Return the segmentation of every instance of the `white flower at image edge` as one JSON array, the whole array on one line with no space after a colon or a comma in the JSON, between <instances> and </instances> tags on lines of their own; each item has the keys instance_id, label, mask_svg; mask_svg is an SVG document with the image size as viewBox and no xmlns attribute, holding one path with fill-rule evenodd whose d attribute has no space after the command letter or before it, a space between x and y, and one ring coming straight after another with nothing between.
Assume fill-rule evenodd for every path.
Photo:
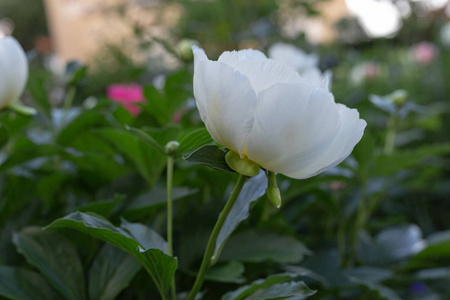
<instances>
[{"instance_id":1,"label":"white flower at image edge","mask_svg":"<svg viewBox=\"0 0 450 300\"><path fill-rule=\"evenodd\" d=\"M258 164L267 170L298 179L311 177L337 165L350 155L354 147L362 137L366 122L360 118L357 109L350 109L344 105L335 103L333 95L325 88L306 82L294 71L285 64L268 58L261 52L251 49L223 53L217 61L210 61L202 49L194 46L194 93L201 118L215 141L240 155Z\"/></svg>"},{"instance_id":2,"label":"white flower at image edge","mask_svg":"<svg viewBox=\"0 0 450 300\"><path fill-rule=\"evenodd\" d=\"M6 37L4 38L0 38L0 109L6 108L19 98L25 87L28 77L28 62L24 51L18 42L12 37Z\"/></svg>"}]
</instances>

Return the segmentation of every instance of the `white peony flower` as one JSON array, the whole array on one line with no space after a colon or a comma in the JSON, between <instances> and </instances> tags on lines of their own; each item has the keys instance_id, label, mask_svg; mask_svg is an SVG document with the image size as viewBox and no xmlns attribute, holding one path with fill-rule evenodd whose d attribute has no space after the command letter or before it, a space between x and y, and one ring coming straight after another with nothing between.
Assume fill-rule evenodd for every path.
<instances>
[{"instance_id":1,"label":"white peony flower","mask_svg":"<svg viewBox=\"0 0 450 300\"><path fill-rule=\"evenodd\" d=\"M201 118L215 141L244 158L251 160L267 170L280 173L290 177L299 179L313 176L337 165L345 159L362 137L366 122L360 118L357 110L348 108L344 105L335 103L333 95L325 88L307 82L285 64L265 57L262 52L250 49L223 53L217 61L210 61L203 50L193 46L195 67L194 72L194 93Z\"/></svg>"},{"instance_id":2,"label":"white peony flower","mask_svg":"<svg viewBox=\"0 0 450 300\"><path fill-rule=\"evenodd\" d=\"M3 38L0 38L0 109L3 109L9 106L19 98L25 87L28 77L28 62L24 51L18 42L12 37L7 37Z\"/></svg>"}]
</instances>

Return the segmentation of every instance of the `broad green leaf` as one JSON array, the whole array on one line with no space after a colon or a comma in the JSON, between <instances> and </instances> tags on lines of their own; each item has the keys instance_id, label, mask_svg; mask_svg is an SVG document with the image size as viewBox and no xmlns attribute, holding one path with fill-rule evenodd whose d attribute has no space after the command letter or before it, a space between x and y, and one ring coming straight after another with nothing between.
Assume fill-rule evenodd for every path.
<instances>
[{"instance_id":1,"label":"broad green leaf","mask_svg":"<svg viewBox=\"0 0 450 300\"><path fill-rule=\"evenodd\" d=\"M135 223L127 222L126 220L122 220L121 228L125 229L133 238L135 240L145 249L158 249L165 253L168 253L168 245L161 235L152 229L147 226L140 223Z\"/></svg>"},{"instance_id":2,"label":"broad green leaf","mask_svg":"<svg viewBox=\"0 0 450 300\"><path fill-rule=\"evenodd\" d=\"M247 300L279 300L283 299L290 300L303 300L316 293L307 287L303 282L298 282L292 281L289 282L277 284L263 290L257 291L248 297L244 298Z\"/></svg>"},{"instance_id":3,"label":"broad green leaf","mask_svg":"<svg viewBox=\"0 0 450 300\"><path fill-rule=\"evenodd\" d=\"M72 141L76 139L78 135L82 134L93 126L97 124L99 125L105 123L104 118L104 114L103 114L96 110L89 111L84 111L65 127L60 133L57 140L60 145L67 146L71 145Z\"/></svg>"},{"instance_id":4,"label":"broad green leaf","mask_svg":"<svg viewBox=\"0 0 450 300\"><path fill-rule=\"evenodd\" d=\"M34 145L33 143L33 147L29 147L15 151L9 156L7 160L3 162L0 166L0 173L1 173L13 167L18 165L32 160L39 157L46 157L54 155L61 154L64 150L58 146L50 145Z\"/></svg>"},{"instance_id":5,"label":"broad green leaf","mask_svg":"<svg viewBox=\"0 0 450 300\"><path fill-rule=\"evenodd\" d=\"M393 272L387 269L375 267L365 266L360 266L362 267L357 267L349 269L343 270L344 276L351 278L355 278L370 282L376 283L384 281L393 277Z\"/></svg>"},{"instance_id":6,"label":"broad green leaf","mask_svg":"<svg viewBox=\"0 0 450 300\"><path fill-rule=\"evenodd\" d=\"M401 150L397 150L392 154L388 156L383 155L376 158L376 162L374 166L374 175L390 175L394 173L403 169L412 168L419 166L422 161L426 158L431 156L435 156L442 155L450 153L450 143L443 143L441 144L434 144L422 146L416 149Z\"/></svg>"},{"instance_id":7,"label":"broad green leaf","mask_svg":"<svg viewBox=\"0 0 450 300\"><path fill-rule=\"evenodd\" d=\"M377 299L384 300L402 300L396 293L395 291L389 288L379 284L368 282L355 278L353 278L352 281L357 284L363 287L367 290L374 294L377 298Z\"/></svg>"},{"instance_id":8,"label":"broad green leaf","mask_svg":"<svg viewBox=\"0 0 450 300\"><path fill-rule=\"evenodd\" d=\"M426 269L418 271L414 276L416 280L434 280L439 279L448 280L450 277L450 268L446 267L444 267L440 268Z\"/></svg>"},{"instance_id":9,"label":"broad green leaf","mask_svg":"<svg viewBox=\"0 0 450 300\"><path fill-rule=\"evenodd\" d=\"M197 164L201 164L206 165L217 170L233 173L236 172L230 168L226 162L225 159L226 152L222 150L216 145L207 145L200 148L193 152L187 156L183 158L188 161Z\"/></svg>"},{"instance_id":10,"label":"broad green leaf","mask_svg":"<svg viewBox=\"0 0 450 300\"><path fill-rule=\"evenodd\" d=\"M146 231L152 234L148 236L140 229L135 231L131 230L141 241L145 241L146 245L142 245L126 230L120 227L116 227L107 220L94 214L75 212L55 221L45 228L71 228L79 230L89 235L112 244L126 251L138 259L144 266L154 281L160 293L165 294L169 288L174 274L177 267L177 259L170 256L161 251L161 238L151 239L155 237L154 231ZM147 249L143 248L150 245L153 248Z\"/></svg>"},{"instance_id":11,"label":"broad green leaf","mask_svg":"<svg viewBox=\"0 0 450 300\"><path fill-rule=\"evenodd\" d=\"M49 231L45 231L37 227L28 227L13 236L13 241L19 252L23 254L28 262L39 270L48 279L52 286L62 294L66 299L73 300L86 299L85 281L81 262L75 249L67 239L57 233Z\"/></svg>"},{"instance_id":12,"label":"broad green leaf","mask_svg":"<svg viewBox=\"0 0 450 300\"><path fill-rule=\"evenodd\" d=\"M287 273L283 273L281 274L271 275L264 279L259 279L255 281L248 285L242 287L234 291L229 292L222 296L221 300L242 300L259 290L268 288L277 284L288 282L299 276L297 274Z\"/></svg>"},{"instance_id":13,"label":"broad green leaf","mask_svg":"<svg viewBox=\"0 0 450 300\"><path fill-rule=\"evenodd\" d=\"M45 88L45 83L43 79L43 78L35 76L30 76L30 80L28 81L27 88L31 95L35 104L39 107L40 112L41 112L50 119L50 115L51 107L49 99L48 94Z\"/></svg>"},{"instance_id":14,"label":"broad green leaf","mask_svg":"<svg viewBox=\"0 0 450 300\"><path fill-rule=\"evenodd\" d=\"M242 276L245 270L244 264L240 262L236 261L232 261L213 267L209 269L205 277L205 280L221 282L230 283L242 283L246 280Z\"/></svg>"},{"instance_id":15,"label":"broad green leaf","mask_svg":"<svg viewBox=\"0 0 450 300\"><path fill-rule=\"evenodd\" d=\"M181 154L190 152L200 147L210 143L213 141L209 133L206 129L207 128L202 128L190 132L180 138L180 145L177 151L177 152Z\"/></svg>"},{"instance_id":16,"label":"broad green leaf","mask_svg":"<svg viewBox=\"0 0 450 300\"><path fill-rule=\"evenodd\" d=\"M0 123L0 149L8 142L9 138L9 132L5 126L4 124Z\"/></svg>"},{"instance_id":17,"label":"broad green leaf","mask_svg":"<svg viewBox=\"0 0 450 300\"><path fill-rule=\"evenodd\" d=\"M105 244L95 258L89 271L88 280L89 278L89 295L91 300L114 300L121 291L128 286L129 283L140 269L142 267L141 263L132 256L120 249L109 244Z\"/></svg>"},{"instance_id":18,"label":"broad green leaf","mask_svg":"<svg viewBox=\"0 0 450 300\"><path fill-rule=\"evenodd\" d=\"M224 248L220 260L239 260L247 262L260 262L269 260L281 263L297 263L301 261L305 254L309 254L310 252L305 246L305 245L293 237L274 232L262 230L256 230L252 229L250 230L243 231L231 236Z\"/></svg>"},{"instance_id":19,"label":"broad green leaf","mask_svg":"<svg viewBox=\"0 0 450 300\"><path fill-rule=\"evenodd\" d=\"M239 223L248 217L250 208L250 204L255 201L264 194L267 186L267 179L264 172L261 170L259 175L253 177L245 183L243 188L231 210L227 218L220 231L216 241L216 246L215 251L213 256L213 260L217 258L221 251L227 238L229 237Z\"/></svg>"},{"instance_id":20,"label":"broad green leaf","mask_svg":"<svg viewBox=\"0 0 450 300\"><path fill-rule=\"evenodd\" d=\"M150 114L157 120L159 124L163 126L171 121L171 115L169 111L165 100L159 91L155 87L151 86L145 86L143 92L143 93L146 98L151 105L143 106L143 110L144 110Z\"/></svg>"},{"instance_id":21,"label":"broad green leaf","mask_svg":"<svg viewBox=\"0 0 450 300\"><path fill-rule=\"evenodd\" d=\"M37 273L28 270L5 266L0 266L0 295L9 299L16 300L46 300L57 299L59 298L55 291L51 287L46 280Z\"/></svg>"},{"instance_id":22,"label":"broad green leaf","mask_svg":"<svg viewBox=\"0 0 450 300\"><path fill-rule=\"evenodd\" d=\"M79 211L84 212L90 212L106 217L110 216L113 211L118 205L120 203L125 199L125 196L121 195L115 195L113 200L111 201L96 201L79 208Z\"/></svg>"},{"instance_id":23,"label":"broad green leaf","mask_svg":"<svg viewBox=\"0 0 450 300\"><path fill-rule=\"evenodd\" d=\"M422 250L424 246L424 242L422 239L422 233L419 227L415 225L407 225L403 226L400 226L388 228L382 231L373 239L366 235L361 235L359 241L357 252L357 255L360 261L367 265L378 266L389 265L389 264L403 260L417 253Z\"/></svg>"},{"instance_id":24,"label":"broad green leaf","mask_svg":"<svg viewBox=\"0 0 450 300\"><path fill-rule=\"evenodd\" d=\"M145 132L137 128L136 128L125 126L126 129L133 133L137 136L143 141L150 146L154 148L160 152L160 153L165 154L165 150L164 149L155 139Z\"/></svg>"},{"instance_id":25,"label":"broad green leaf","mask_svg":"<svg viewBox=\"0 0 450 300\"><path fill-rule=\"evenodd\" d=\"M414 268L423 268L424 265L429 267L434 265L438 267L442 265L443 260L447 260L450 259L450 231L444 231L437 233L430 236L426 239L426 246L418 253L408 261L408 266Z\"/></svg>"},{"instance_id":26,"label":"broad green leaf","mask_svg":"<svg viewBox=\"0 0 450 300\"><path fill-rule=\"evenodd\" d=\"M168 190L156 187L148 192L141 195L131 202L124 214L124 216L142 216L147 214L155 209L167 204L167 191ZM172 200L175 201L181 199L185 197L193 194L197 192L197 190L192 189L184 187L175 187L172 191Z\"/></svg>"},{"instance_id":27,"label":"broad green leaf","mask_svg":"<svg viewBox=\"0 0 450 300\"><path fill-rule=\"evenodd\" d=\"M146 180L151 187L157 182L162 171L165 165L166 160L165 155L142 141L132 133L125 131L119 131L111 129L103 129L98 131L97 131L101 136L109 141L115 148L129 159L135 166L139 172Z\"/></svg>"}]
</instances>

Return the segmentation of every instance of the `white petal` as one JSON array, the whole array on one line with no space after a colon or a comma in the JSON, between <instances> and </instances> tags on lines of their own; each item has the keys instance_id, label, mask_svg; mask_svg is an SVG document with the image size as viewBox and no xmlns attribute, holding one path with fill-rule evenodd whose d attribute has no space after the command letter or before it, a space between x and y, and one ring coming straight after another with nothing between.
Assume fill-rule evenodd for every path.
<instances>
[{"instance_id":1,"label":"white petal","mask_svg":"<svg viewBox=\"0 0 450 300\"><path fill-rule=\"evenodd\" d=\"M258 103L256 108L254 125L247 139L246 147L248 157L266 169L284 174L295 173L302 170L311 164L327 150L340 128L340 116L332 94L321 88L310 84L304 81L300 81L295 84L277 84L263 91L258 94Z\"/></svg>"},{"instance_id":2,"label":"white petal","mask_svg":"<svg viewBox=\"0 0 450 300\"><path fill-rule=\"evenodd\" d=\"M237 64L240 63L254 61L258 61L267 60L267 58L264 53L260 51L251 49L243 49L245 50L233 51L227 51L222 53L219 58L218 61L225 63L233 67Z\"/></svg>"},{"instance_id":3,"label":"white petal","mask_svg":"<svg viewBox=\"0 0 450 300\"><path fill-rule=\"evenodd\" d=\"M8 105L20 96L26 84L28 76L28 62L25 54L19 43L13 37L8 37L0 39L0 109Z\"/></svg>"},{"instance_id":4,"label":"white petal","mask_svg":"<svg viewBox=\"0 0 450 300\"><path fill-rule=\"evenodd\" d=\"M275 61L271 59L267 59L262 61L239 63L234 66L234 68L243 74L249 79L251 83L253 88L257 93L274 85L278 83L295 83L301 81L299 74L287 66L283 63Z\"/></svg>"},{"instance_id":5,"label":"white petal","mask_svg":"<svg viewBox=\"0 0 450 300\"><path fill-rule=\"evenodd\" d=\"M224 63L206 60L195 62L194 79L194 93L197 105L202 119L212 137L219 143L240 154L244 146L246 138L251 129L254 118L254 111L257 100L256 95L247 77L232 68Z\"/></svg>"},{"instance_id":6,"label":"white petal","mask_svg":"<svg viewBox=\"0 0 450 300\"><path fill-rule=\"evenodd\" d=\"M367 124L364 120L360 119L358 111L355 109L351 109L341 104L337 104L340 117L340 121L341 125L337 134L331 143L323 154L317 157L315 161L300 171L291 173L285 173L287 176L299 179L311 177L316 175L337 165L350 155L354 147L361 139L365 128Z\"/></svg>"}]
</instances>

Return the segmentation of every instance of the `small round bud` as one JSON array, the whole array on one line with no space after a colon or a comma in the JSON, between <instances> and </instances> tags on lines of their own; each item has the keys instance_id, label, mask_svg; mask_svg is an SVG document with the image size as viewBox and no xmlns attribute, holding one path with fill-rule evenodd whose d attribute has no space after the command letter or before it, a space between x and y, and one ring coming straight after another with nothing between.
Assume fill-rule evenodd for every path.
<instances>
[{"instance_id":1,"label":"small round bud","mask_svg":"<svg viewBox=\"0 0 450 300\"><path fill-rule=\"evenodd\" d=\"M176 141L171 141L167 143L165 147L166 154L171 155L175 155L178 148L180 144Z\"/></svg>"},{"instance_id":2,"label":"small round bud","mask_svg":"<svg viewBox=\"0 0 450 300\"><path fill-rule=\"evenodd\" d=\"M177 45L175 49L176 52L181 59L186 62L190 62L193 61L194 55L193 57L192 46L200 44L195 40L189 39L182 39Z\"/></svg>"},{"instance_id":3,"label":"small round bud","mask_svg":"<svg viewBox=\"0 0 450 300\"><path fill-rule=\"evenodd\" d=\"M404 104L405 104L408 99L408 92L405 90L401 89L395 91L389 95L388 94L388 98L397 106L400 107Z\"/></svg>"},{"instance_id":4,"label":"small round bud","mask_svg":"<svg viewBox=\"0 0 450 300\"><path fill-rule=\"evenodd\" d=\"M225 159L229 167L233 170L240 174L247 176L254 176L259 174L259 172L260 166L256 163L246 158L241 158L237 153L233 151L229 151L225 156Z\"/></svg>"}]
</instances>

